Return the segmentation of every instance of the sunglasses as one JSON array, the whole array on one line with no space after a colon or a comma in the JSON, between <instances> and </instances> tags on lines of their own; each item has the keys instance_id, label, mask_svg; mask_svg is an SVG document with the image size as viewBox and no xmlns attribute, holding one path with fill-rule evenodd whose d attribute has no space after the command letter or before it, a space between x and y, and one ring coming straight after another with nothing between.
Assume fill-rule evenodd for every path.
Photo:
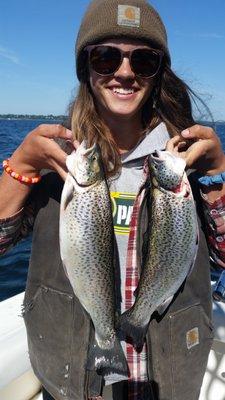
<instances>
[{"instance_id":1,"label":"sunglasses","mask_svg":"<svg viewBox=\"0 0 225 400\"><path fill-rule=\"evenodd\" d=\"M120 48L109 45L92 45L85 47L89 55L89 63L91 67L94 71L100 75L105 76L114 74L120 67L123 61L124 56L125 57L129 58L130 66L132 70L138 77L145 78L151 78L155 76L159 71L162 61L164 53L162 51L145 48L137 48L133 50L129 51L122 51Z\"/></svg>"}]
</instances>

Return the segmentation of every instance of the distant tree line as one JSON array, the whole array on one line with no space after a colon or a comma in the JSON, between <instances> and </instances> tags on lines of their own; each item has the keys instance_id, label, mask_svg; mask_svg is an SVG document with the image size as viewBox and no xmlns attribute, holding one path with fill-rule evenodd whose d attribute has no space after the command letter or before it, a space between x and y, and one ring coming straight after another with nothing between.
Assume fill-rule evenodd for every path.
<instances>
[{"instance_id":1,"label":"distant tree line","mask_svg":"<svg viewBox=\"0 0 225 400\"><path fill-rule=\"evenodd\" d=\"M53 120L58 120L62 121L66 120L67 117L64 115L55 115L51 114L47 115L38 115L20 114L0 114L0 119L29 119L34 120L34 119Z\"/></svg>"}]
</instances>

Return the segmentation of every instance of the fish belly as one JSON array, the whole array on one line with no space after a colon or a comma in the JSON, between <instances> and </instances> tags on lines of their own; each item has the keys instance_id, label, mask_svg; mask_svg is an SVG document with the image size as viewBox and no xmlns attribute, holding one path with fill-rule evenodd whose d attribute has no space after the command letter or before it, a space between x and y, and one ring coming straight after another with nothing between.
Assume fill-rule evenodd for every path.
<instances>
[{"instance_id":1,"label":"fish belly","mask_svg":"<svg viewBox=\"0 0 225 400\"><path fill-rule=\"evenodd\" d=\"M113 228L110 200L103 183L90 190L82 193L74 193L73 197L67 206L66 210L62 212L60 220L60 232L61 254L65 270L75 293L81 303L90 316L94 324L96 332L100 340L104 340L109 339L114 336L114 295L113 252L113 244L112 240Z\"/></svg>"},{"instance_id":2,"label":"fish belly","mask_svg":"<svg viewBox=\"0 0 225 400\"><path fill-rule=\"evenodd\" d=\"M133 311L133 317L137 325L142 326L148 323L152 313L160 305L171 296L175 294L185 279L190 269L196 253L197 227L197 221L195 207L192 199L180 198L170 196L160 192L155 197L153 194L152 215L152 222L149 240L148 252L145 264L141 273L140 281L138 287L138 292Z\"/></svg>"}]
</instances>

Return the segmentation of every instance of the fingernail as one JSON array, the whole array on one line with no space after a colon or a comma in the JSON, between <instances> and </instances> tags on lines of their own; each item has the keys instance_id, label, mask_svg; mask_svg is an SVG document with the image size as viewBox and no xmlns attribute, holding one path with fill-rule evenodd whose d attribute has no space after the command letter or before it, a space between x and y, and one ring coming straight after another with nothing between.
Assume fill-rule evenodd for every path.
<instances>
[{"instance_id":1,"label":"fingernail","mask_svg":"<svg viewBox=\"0 0 225 400\"><path fill-rule=\"evenodd\" d=\"M185 136L188 135L186 136L190 135L190 130L188 129L186 129L182 131L181 134Z\"/></svg>"}]
</instances>

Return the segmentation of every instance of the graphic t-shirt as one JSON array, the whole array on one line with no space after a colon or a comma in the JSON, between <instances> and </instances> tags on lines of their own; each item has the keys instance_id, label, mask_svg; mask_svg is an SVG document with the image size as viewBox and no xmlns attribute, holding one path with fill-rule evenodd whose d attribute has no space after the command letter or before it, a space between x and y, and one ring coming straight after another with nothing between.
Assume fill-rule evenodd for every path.
<instances>
[{"instance_id":1,"label":"graphic t-shirt","mask_svg":"<svg viewBox=\"0 0 225 400\"><path fill-rule=\"evenodd\" d=\"M113 216L114 228L115 234L120 235L128 235L130 230L129 226L133 209L133 205L136 195L135 193L112 192L111 191L112 208Z\"/></svg>"}]
</instances>

